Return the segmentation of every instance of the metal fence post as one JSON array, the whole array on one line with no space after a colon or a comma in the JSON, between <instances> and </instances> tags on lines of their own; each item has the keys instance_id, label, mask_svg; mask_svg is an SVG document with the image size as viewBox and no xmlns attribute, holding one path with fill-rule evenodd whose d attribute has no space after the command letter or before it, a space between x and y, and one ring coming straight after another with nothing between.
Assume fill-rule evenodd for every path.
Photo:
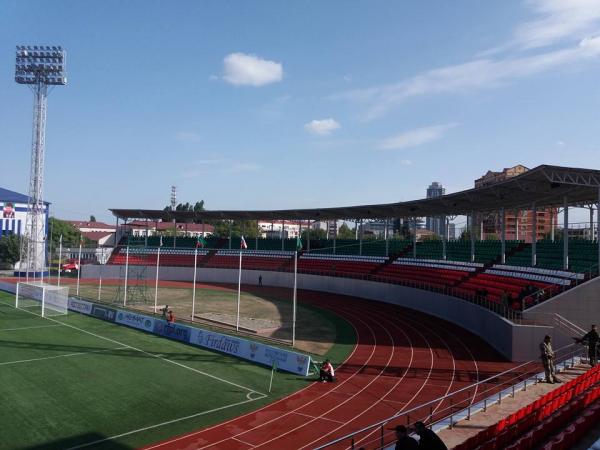
<instances>
[{"instance_id":1,"label":"metal fence post","mask_svg":"<svg viewBox=\"0 0 600 450\"><path fill-rule=\"evenodd\" d=\"M384 426L382 423L381 428L381 439L380 445L381 443L381 448L384 448L385 444L384 443Z\"/></svg>"},{"instance_id":2,"label":"metal fence post","mask_svg":"<svg viewBox=\"0 0 600 450\"><path fill-rule=\"evenodd\" d=\"M354 437L352 437L351 444L351 449L354 450L355 448L355 441Z\"/></svg>"}]
</instances>

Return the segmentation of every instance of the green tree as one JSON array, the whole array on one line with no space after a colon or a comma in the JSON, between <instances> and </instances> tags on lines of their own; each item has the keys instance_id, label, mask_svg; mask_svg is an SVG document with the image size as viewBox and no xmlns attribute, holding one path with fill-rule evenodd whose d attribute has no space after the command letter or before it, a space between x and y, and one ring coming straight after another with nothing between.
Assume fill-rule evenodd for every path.
<instances>
[{"instance_id":1,"label":"green tree","mask_svg":"<svg viewBox=\"0 0 600 450\"><path fill-rule=\"evenodd\" d=\"M20 247L21 239L19 235L13 234L1 236L0 239L0 266L8 267L12 267L15 263L19 261L20 257Z\"/></svg>"},{"instance_id":2,"label":"green tree","mask_svg":"<svg viewBox=\"0 0 600 450\"><path fill-rule=\"evenodd\" d=\"M344 223L339 227L337 237L339 239L354 239L356 235L355 234L355 229L350 229L350 227L345 223Z\"/></svg>"},{"instance_id":3,"label":"green tree","mask_svg":"<svg viewBox=\"0 0 600 450\"><path fill-rule=\"evenodd\" d=\"M96 219L94 215L90 215L89 222L96 222Z\"/></svg>"},{"instance_id":4,"label":"green tree","mask_svg":"<svg viewBox=\"0 0 600 450\"><path fill-rule=\"evenodd\" d=\"M63 247L73 247L79 245L81 233L72 225L64 221L51 217L49 219L49 233L51 250L58 248L61 234L63 237Z\"/></svg>"},{"instance_id":5,"label":"green tree","mask_svg":"<svg viewBox=\"0 0 600 450\"><path fill-rule=\"evenodd\" d=\"M326 239L328 233L324 230L319 228L320 229L310 229L310 239L313 240L322 239ZM304 229L302 232L302 239L305 243L308 238L308 230Z\"/></svg>"},{"instance_id":6,"label":"green tree","mask_svg":"<svg viewBox=\"0 0 600 450\"><path fill-rule=\"evenodd\" d=\"M258 226L258 222L254 220L234 220L231 224L231 233L233 237L238 237L242 235L246 238L253 238L260 237L260 230ZM230 223L232 221L226 220L220 220L212 223L214 227L214 234L220 237L227 238L229 237Z\"/></svg>"}]
</instances>

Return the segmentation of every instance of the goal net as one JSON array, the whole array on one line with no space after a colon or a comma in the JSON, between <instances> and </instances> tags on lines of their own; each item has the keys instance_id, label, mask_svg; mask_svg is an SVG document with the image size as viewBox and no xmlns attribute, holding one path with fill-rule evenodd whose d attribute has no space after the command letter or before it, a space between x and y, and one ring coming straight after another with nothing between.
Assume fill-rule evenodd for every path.
<instances>
[{"instance_id":1,"label":"goal net","mask_svg":"<svg viewBox=\"0 0 600 450\"><path fill-rule=\"evenodd\" d=\"M59 286L38 282L18 282L15 297L15 307L28 310L43 317L50 316L63 315L67 314L68 308L68 287Z\"/></svg>"}]
</instances>

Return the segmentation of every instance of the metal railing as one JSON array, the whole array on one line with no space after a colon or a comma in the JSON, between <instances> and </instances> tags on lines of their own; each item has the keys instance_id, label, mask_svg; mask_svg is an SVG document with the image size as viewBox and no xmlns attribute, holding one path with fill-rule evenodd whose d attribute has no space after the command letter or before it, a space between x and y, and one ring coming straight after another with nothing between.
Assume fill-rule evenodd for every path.
<instances>
[{"instance_id":1,"label":"metal railing","mask_svg":"<svg viewBox=\"0 0 600 450\"><path fill-rule=\"evenodd\" d=\"M454 424L454 419L460 411L466 411L466 420L470 420L473 410L476 406L485 412L492 403L500 404L506 395L514 396L520 384L522 390L526 390L531 377L536 377L532 384L538 383L537 375L543 371L541 362L535 361L528 361L518 366L428 402L399 413L373 424L314 448L314 450L329 449L333 447L354 450L360 447L383 449L388 445L392 445L395 439L394 432L389 429L401 424L411 428L415 422L420 421L431 427L441 422L446 421L451 429ZM571 344L557 350L555 360L559 363L570 361L572 367L575 362L575 357L583 353L583 347L576 344Z\"/></svg>"}]
</instances>

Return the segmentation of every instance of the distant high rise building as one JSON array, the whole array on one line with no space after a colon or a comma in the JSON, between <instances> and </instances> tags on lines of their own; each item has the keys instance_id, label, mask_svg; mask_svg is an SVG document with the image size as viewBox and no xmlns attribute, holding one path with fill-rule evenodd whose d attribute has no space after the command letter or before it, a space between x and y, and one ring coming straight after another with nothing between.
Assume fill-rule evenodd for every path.
<instances>
[{"instance_id":1,"label":"distant high rise building","mask_svg":"<svg viewBox=\"0 0 600 450\"><path fill-rule=\"evenodd\" d=\"M441 217L426 217L426 229L431 231L438 235L441 235L443 230ZM432 198L441 196L445 194L445 188L438 182L432 182L430 186L427 188L426 195L427 198Z\"/></svg>"},{"instance_id":2,"label":"distant high rise building","mask_svg":"<svg viewBox=\"0 0 600 450\"><path fill-rule=\"evenodd\" d=\"M456 225L453 223L449 223L447 232L448 234L447 236L448 240L455 240L456 238Z\"/></svg>"},{"instance_id":3,"label":"distant high rise building","mask_svg":"<svg viewBox=\"0 0 600 450\"><path fill-rule=\"evenodd\" d=\"M533 211L528 209L520 210L505 210L505 238L508 240L521 240L527 242L532 242L534 230L533 229ZM475 234L482 239L494 237L499 239L501 232L501 225L499 215L496 212L484 214L478 214L476 218ZM476 188L501 182L513 177L520 175L530 170L522 165L517 165L513 167L506 168L499 172L489 171L474 182ZM535 233L537 241L542 239L551 232L552 222L556 223L557 219L557 210L554 208L538 208L536 216L536 228Z\"/></svg>"}]
</instances>

